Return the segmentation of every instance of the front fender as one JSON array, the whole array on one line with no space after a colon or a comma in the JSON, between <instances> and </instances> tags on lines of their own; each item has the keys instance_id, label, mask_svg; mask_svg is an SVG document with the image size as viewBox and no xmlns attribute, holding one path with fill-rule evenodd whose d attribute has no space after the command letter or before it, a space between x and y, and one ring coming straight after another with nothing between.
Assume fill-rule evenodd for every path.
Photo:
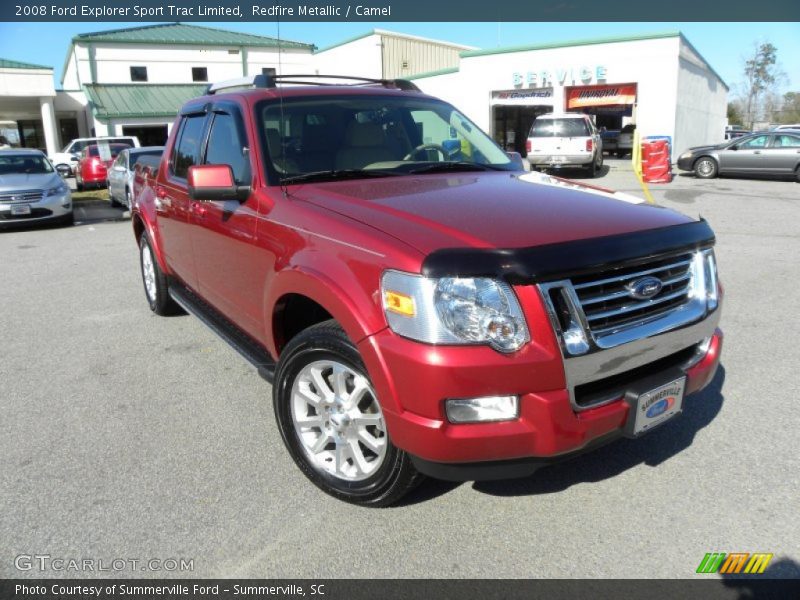
<instances>
[{"instance_id":1,"label":"front fender","mask_svg":"<svg viewBox=\"0 0 800 600\"><path fill-rule=\"evenodd\" d=\"M286 295L293 294L303 295L323 307L341 326L347 335L355 344L387 326L381 307L379 284L380 270L374 269L374 285L364 287L363 280L353 274L332 264L330 270L324 269L324 265L319 265L315 268L304 266L293 266L276 273L273 280L265 287L265 314L264 319L268 349L273 356L279 355L273 320L278 304Z\"/></svg>"}]
</instances>

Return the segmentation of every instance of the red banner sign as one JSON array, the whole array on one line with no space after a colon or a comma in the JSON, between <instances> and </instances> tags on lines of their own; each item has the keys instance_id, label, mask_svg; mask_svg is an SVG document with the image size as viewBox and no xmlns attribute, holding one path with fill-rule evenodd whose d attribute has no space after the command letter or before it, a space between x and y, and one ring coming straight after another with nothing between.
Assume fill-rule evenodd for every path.
<instances>
[{"instance_id":1,"label":"red banner sign","mask_svg":"<svg viewBox=\"0 0 800 600\"><path fill-rule=\"evenodd\" d=\"M636 99L636 84L629 84L627 85L612 85L594 86L574 88L570 89L568 93L568 109L576 108L602 106L615 105L631 105L635 103Z\"/></svg>"}]
</instances>

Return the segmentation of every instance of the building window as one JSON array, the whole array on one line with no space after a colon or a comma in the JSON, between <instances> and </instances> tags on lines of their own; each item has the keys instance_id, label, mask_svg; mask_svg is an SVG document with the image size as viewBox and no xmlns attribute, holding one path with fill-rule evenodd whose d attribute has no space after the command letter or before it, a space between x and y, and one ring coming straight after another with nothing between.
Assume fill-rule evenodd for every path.
<instances>
[{"instance_id":1,"label":"building window","mask_svg":"<svg viewBox=\"0 0 800 600\"><path fill-rule=\"evenodd\" d=\"M130 66L130 76L132 82L148 82L147 67L141 66Z\"/></svg>"},{"instance_id":2,"label":"building window","mask_svg":"<svg viewBox=\"0 0 800 600\"><path fill-rule=\"evenodd\" d=\"M208 73L206 67L192 67L192 80L195 82L208 82Z\"/></svg>"}]
</instances>

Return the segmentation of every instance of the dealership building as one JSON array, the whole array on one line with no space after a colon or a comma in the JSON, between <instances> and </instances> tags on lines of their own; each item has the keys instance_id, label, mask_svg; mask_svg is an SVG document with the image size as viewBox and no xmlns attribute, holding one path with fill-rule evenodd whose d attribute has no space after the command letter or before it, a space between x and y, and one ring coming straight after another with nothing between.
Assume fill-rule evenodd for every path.
<instances>
[{"instance_id":1,"label":"dealership building","mask_svg":"<svg viewBox=\"0 0 800 600\"><path fill-rule=\"evenodd\" d=\"M377 29L320 50L314 44L179 23L171 23L75 35L66 53L59 90L52 85L52 68L0 59L0 123L15 145L45 148L50 155L76 136L136 134L144 144L162 144L182 102L202 93L209 82L261 73L335 74L377 78L408 78L426 92L451 102L507 148L525 153L525 139L535 116L547 112L584 112L592 115L598 127L616 129L634 122L642 136L670 136L676 150L724 139L728 86L680 32L482 50L448 42Z\"/></svg>"}]
</instances>

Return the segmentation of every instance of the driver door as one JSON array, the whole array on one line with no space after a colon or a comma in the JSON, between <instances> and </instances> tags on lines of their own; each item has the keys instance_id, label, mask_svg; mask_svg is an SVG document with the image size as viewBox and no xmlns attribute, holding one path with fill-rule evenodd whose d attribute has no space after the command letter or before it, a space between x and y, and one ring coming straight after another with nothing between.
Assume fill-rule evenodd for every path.
<instances>
[{"instance_id":1,"label":"driver door","mask_svg":"<svg viewBox=\"0 0 800 600\"><path fill-rule=\"evenodd\" d=\"M726 151L720 165L722 171L734 171L742 173L750 173L763 170L766 156L765 151L769 141L769 135L757 135L736 144L736 149L730 148Z\"/></svg>"}]
</instances>

